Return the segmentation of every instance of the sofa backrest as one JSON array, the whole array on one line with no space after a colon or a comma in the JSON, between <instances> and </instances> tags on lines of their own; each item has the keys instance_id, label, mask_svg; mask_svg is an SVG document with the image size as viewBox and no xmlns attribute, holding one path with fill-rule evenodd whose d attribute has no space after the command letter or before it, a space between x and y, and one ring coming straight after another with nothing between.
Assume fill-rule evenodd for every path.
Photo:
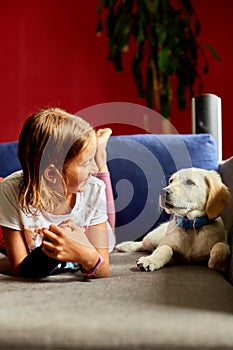
<instances>
[{"instance_id":1,"label":"sofa backrest","mask_svg":"<svg viewBox=\"0 0 233 350\"><path fill-rule=\"evenodd\" d=\"M213 137L209 134L169 135L157 135L147 134L140 135L114 136L110 138L107 148L108 156L108 164L111 175L112 184L115 201L116 215L116 232L117 242L139 238L148 232L151 228L155 227L160 223L170 217L162 211L159 205L159 195L161 188L167 184L168 180L172 173L182 168L192 167L198 167L210 170L218 170L217 153L217 147ZM5 177L11 173L21 168L17 155L17 151L18 141L5 143L0 144L0 177Z\"/></svg>"}]
</instances>

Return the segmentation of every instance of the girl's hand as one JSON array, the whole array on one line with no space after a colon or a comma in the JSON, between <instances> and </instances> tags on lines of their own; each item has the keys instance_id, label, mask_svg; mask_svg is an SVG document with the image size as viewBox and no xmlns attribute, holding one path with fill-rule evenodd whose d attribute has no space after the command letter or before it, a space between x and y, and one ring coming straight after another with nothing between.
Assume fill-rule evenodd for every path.
<instances>
[{"instance_id":1,"label":"girl's hand","mask_svg":"<svg viewBox=\"0 0 233 350\"><path fill-rule=\"evenodd\" d=\"M44 253L49 256L55 259L62 261L69 261L76 262L82 265L83 268L88 271L92 269L98 261L98 255L96 250L92 244L90 243L82 229L74 224L69 220L65 222L58 226L51 224L48 229L44 228L42 231L44 236L42 245Z\"/></svg>"},{"instance_id":2,"label":"girl's hand","mask_svg":"<svg viewBox=\"0 0 233 350\"><path fill-rule=\"evenodd\" d=\"M106 146L110 136L111 136L112 132L113 131L109 128L103 128L105 129L100 129L96 132L97 144L97 149L96 153L95 158L96 163L99 170L99 172L107 172L108 170L106 163L107 161Z\"/></svg>"}]
</instances>

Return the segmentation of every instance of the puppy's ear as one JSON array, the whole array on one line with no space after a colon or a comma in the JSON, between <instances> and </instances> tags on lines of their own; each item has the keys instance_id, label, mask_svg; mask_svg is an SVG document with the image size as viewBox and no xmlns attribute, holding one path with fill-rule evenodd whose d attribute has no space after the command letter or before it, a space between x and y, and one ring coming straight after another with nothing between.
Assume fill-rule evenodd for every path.
<instances>
[{"instance_id":1,"label":"puppy's ear","mask_svg":"<svg viewBox=\"0 0 233 350\"><path fill-rule=\"evenodd\" d=\"M228 189L223 183L220 176L217 172L213 171L209 171L209 172L205 179L209 189L209 192L207 196L206 208L206 212L209 219L212 219L219 216L227 205L229 204L230 195Z\"/></svg>"}]
</instances>

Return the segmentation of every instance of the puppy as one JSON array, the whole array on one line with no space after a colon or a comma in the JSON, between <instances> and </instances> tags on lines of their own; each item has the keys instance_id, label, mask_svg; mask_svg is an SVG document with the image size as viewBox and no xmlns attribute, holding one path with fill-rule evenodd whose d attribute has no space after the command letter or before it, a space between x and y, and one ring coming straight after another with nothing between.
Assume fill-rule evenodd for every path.
<instances>
[{"instance_id":1,"label":"puppy","mask_svg":"<svg viewBox=\"0 0 233 350\"><path fill-rule=\"evenodd\" d=\"M137 261L137 265L140 270L147 271L153 271L161 268L170 262L193 264L203 263L208 261L208 267L223 272L226 270L228 257L230 256L230 248L227 243L225 230L223 222L220 216L224 208L228 205L229 199L229 192L227 188L222 182L220 176L217 172L196 168L181 169L170 177L169 185L161 190L160 199L160 204L169 214L173 214L172 220L161 225L146 235L141 242L124 242L117 245L116 250L123 252L148 251L153 252L148 256L143 256Z\"/></svg>"}]
</instances>

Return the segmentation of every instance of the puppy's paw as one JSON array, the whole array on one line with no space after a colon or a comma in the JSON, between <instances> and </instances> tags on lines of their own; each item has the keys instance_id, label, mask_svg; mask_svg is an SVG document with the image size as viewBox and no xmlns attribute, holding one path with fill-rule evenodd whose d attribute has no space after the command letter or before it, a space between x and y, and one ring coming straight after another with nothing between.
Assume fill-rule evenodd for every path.
<instances>
[{"instance_id":1,"label":"puppy's paw","mask_svg":"<svg viewBox=\"0 0 233 350\"><path fill-rule=\"evenodd\" d=\"M208 266L211 270L212 269L216 270L220 272L224 272L227 270L228 266L228 259L230 255L230 247L226 244L222 242L217 242L212 248L210 253L210 257L208 262Z\"/></svg>"},{"instance_id":2,"label":"puppy's paw","mask_svg":"<svg viewBox=\"0 0 233 350\"><path fill-rule=\"evenodd\" d=\"M217 271L222 273L226 271L228 267L228 263L225 259L225 261L219 261L215 259L213 257L209 259L208 266L209 268Z\"/></svg>"},{"instance_id":3,"label":"puppy's paw","mask_svg":"<svg viewBox=\"0 0 233 350\"><path fill-rule=\"evenodd\" d=\"M120 252L126 252L128 253L135 252L141 249L142 245L142 243L141 242L125 241L127 242L123 242L116 245L116 250Z\"/></svg>"},{"instance_id":4,"label":"puppy's paw","mask_svg":"<svg viewBox=\"0 0 233 350\"><path fill-rule=\"evenodd\" d=\"M156 261L149 256L150 257L145 256L147 257L142 257L138 259L136 263L138 268L142 271L152 272L153 271L157 270L161 268L156 262Z\"/></svg>"}]
</instances>

